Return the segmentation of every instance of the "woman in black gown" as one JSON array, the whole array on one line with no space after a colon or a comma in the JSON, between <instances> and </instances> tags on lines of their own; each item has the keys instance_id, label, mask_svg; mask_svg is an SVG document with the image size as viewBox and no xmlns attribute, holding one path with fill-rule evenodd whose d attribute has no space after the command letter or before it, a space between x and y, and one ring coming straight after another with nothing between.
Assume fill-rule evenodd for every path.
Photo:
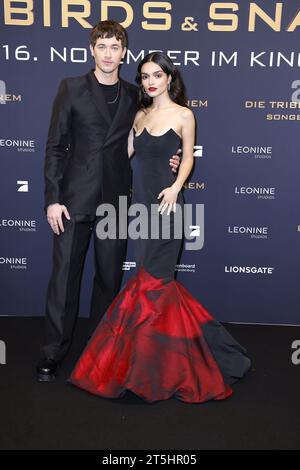
<instances>
[{"instance_id":1,"label":"woman in black gown","mask_svg":"<svg viewBox=\"0 0 300 470\"><path fill-rule=\"evenodd\" d=\"M136 163L133 175L133 204L142 204L148 214L143 221L143 229L148 228L149 238L136 240L137 274L131 278L106 312L72 372L70 379L71 383L91 393L108 398L116 398L124 395L129 389L149 403L173 397L189 403L200 403L211 399L218 400L226 398L232 394L230 384L244 376L250 366L250 360L244 348L237 343L221 324L210 315L206 310L174 277L175 268L182 244L182 218L184 202L181 189L192 168L195 125L193 113L187 108L183 84L178 71L168 57L159 51L147 55L139 65L136 80L140 87L140 109L137 114L128 141L129 158L135 153ZM177 179L169 168L168 160L177 150L182 145L182 160Z\"/></svg>"}]
</instances>

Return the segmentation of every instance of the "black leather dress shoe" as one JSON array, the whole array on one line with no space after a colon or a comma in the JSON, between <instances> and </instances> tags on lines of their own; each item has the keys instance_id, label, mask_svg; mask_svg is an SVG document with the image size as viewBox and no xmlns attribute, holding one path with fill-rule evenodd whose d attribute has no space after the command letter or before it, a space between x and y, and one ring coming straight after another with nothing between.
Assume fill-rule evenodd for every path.
<instances>
[{"instance_id":1,"label":"black leather dress shoe","mask_svg":"<svg viewBox=\"0 0 300 470\"><path fill-rule=\"evenodd\" d=\"M41 359L37 366L36 371L36 376L38 381L41 382L51 382L55 380L57 371L58 365L57 361L54 360L49 358Z\"/></svg>"}]
</instances>

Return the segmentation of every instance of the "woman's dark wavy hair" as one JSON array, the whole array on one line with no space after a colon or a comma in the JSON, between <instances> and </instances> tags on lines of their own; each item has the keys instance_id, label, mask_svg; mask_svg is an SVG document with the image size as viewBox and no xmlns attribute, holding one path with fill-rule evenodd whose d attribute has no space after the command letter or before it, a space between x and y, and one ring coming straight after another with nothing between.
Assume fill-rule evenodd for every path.
<instances>
[{"instance_id":1,"label":"woman's dark wavy hair","mask_svg":"<svg viewBox=\"0 0 300 470\"><path fill-rule=\"evenodd\" d=\"M137 73L135 80L139 87L139 107L143 109L147 108L152 104L153 100L148 94L143 92L143 89L141 77L141 70L143 65L148 62L153 62L159 65L160 67L168 76L171 75L171 79L170 86L169 95L172 101L182 106L188 107L187 102L185 87L179 71L174 65L172 61L168 56L168 55L162 52L153 52L146 55L143 60L139 63Z\"/></svg>"}]
</instances>

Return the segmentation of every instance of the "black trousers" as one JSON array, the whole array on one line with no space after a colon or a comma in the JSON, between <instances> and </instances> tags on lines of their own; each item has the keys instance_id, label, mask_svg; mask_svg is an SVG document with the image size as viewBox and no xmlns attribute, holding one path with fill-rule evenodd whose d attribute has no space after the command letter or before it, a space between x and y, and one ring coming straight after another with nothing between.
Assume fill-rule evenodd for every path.
<instances>
[{"instance_id":1,"label":"black trousers","mask_svg":"<svg viewBox=\"0 0 300 470\"><path fill-rule=\"evenodd\" d=\"M93 236L94 244L95 274L93 284L90 312L90 334L94 330L109 306L120 289L122 277L122 265L126 255L127 240L113 239L98 239L96 229L100 217L85 215L74 215L69 222L64 216L63 221L65 231L59 235L54 234L53 247L53 268L47 291L46 310L45 341L42 351L42 356L60 361L64 358L71 344L74 328L78 315L81 281L84 264L91 237Z\"/></svg>"}]
</instances>

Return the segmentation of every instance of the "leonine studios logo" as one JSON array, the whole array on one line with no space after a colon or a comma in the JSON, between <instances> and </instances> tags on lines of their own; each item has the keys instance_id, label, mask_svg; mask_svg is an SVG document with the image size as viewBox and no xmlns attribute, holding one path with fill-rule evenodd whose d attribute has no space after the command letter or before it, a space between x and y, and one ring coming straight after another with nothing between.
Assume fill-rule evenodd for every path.
<instances>
[{"instance_id":1,"label":"leonine studios logo","mask_svg":"<svg viewBox=\"0 0 300 470\"><path fill-rule=\"evenodd\" d=\"M27 269L27 258L25 257L5 257L0 255L0 268L3 267L8 267L11 269L19 270L24 269L22 270Z\"/></svg>"},{"instance_id":2,"label":"leonine studios logo","mask_svg":"<svg viewBox=\"0 0 300 470\"><path fill-rule=\"evenodd\" d=\"M253 239L268 239L269 227L259 226L228 226L227 229L229 235L234 236L240 236L249 237Z\"/></svg>"},{"instance_id":3,"label":"leonine studios logo","mask_svg":"<svg viewBox=\"0 0 300 470\"><path fill-rule=\"evenodd\" d=\"M272 146L246 145L233 145L231 148L231 152L233 156L237 157L241 157L259 159L264 159L264 160L273 158L272 157L272 153L273 149Z\"/></svg>"},{"instance_id":4,"label":"leonine studios logo","mask_svg":"<svg viewBox=\"0 0 300 470\"><path fill-rule=\"evenodd\" d=\"M271 199L271 200L275 199L276 193L276 188L274 187L261 187L241 186L236 186L234 189L234 194L235 194L240 197L256 197L259 199Z\"/></svg>"},{"instance_id":5,"label":"leonine studios logo","mask_svg":"<svg viewBox=\"0 0 300 470\"><path fill-rule=\"evenodd\" d=\"M0 138L0 149L11 150L15 150L19 152L30 153L36 152L35 151L35 140L31 139L26 139L4 138Z\"/></svg>"},{"instance_id":6,"label":"leonine studios logo","mask_svg":"<svg viewBox=\"0 0 300 470\"><path fill-rule=\"evenodd\" d=\"M5 104L12 102L21 102L22 100L22 95L20 94L16 94L13 92L9 90L8 92L6 84L3 80L0 80L0 104L4 105Z\"/></svg>"},{"instance_id":7,"label":"leonine studios logo","mask_svg":"<svg viewBox=\"0 0 300 470\"><path fill-rule=\"evenodd\" d=\"M21 232L36 232L37 228L37 225L36 220L24 219L0 219L0 231L3 230L9 230L7 231L17 230Z\"/></svg>"}]
</instances>

